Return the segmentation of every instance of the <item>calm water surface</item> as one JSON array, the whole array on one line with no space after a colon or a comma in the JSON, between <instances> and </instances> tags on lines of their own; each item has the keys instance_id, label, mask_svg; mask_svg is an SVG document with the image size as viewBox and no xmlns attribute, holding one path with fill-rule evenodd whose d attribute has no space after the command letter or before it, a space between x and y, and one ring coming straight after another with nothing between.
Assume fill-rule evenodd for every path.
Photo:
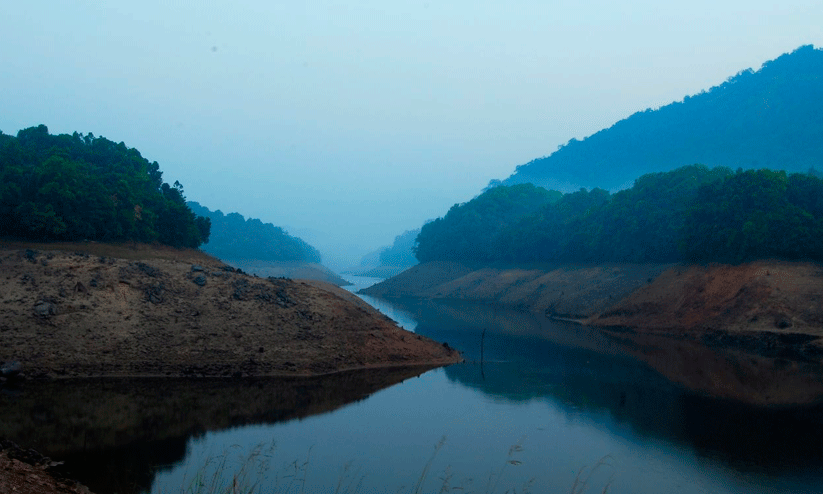
<instances>
[{"instance_id":1,"label":"calm water surface","mask_svg":"<svg viewBox=\"0 0 823 494\"><path fill-rule=\"evenodd\" d=\"M629 345L579 327L561 325L528 315L473 305L453 305L416 301L366 300L410 330L444 341L463 351L468 363L430 371L416 377L385 375L371 388L373 378L354 375L337 382L273 383L264 380L232 385L194 383L143 386L139 398L125 398L121 386L102 385L83 392L82 404L58 404L55 390L47 392L49 399L32 397L28 390L2 395L0 413L20 412L2 419L27 425L0 433L20 437L48 452L49 444L75 462L72 469L108 479L95 486L98 492L180 492L198 483L230 482L233 477L258 485L259 492L413 492L421 478L426 492L529 492L570 493L577 478L589 481L584 492L659 493L823 492L823 413L818 405L764 408L706 396L706 392L687 389L700 378L673 382L672 366L686 350L677 347L677 355ZM788 383L786 362L775 366L777 385L767 375L753 385L742 371L761 361L737 362L726 354L714 360L708 382L737 368L737 380L718 386L731 395ZM68 425L53 427L61 410L69 412L78 409ZM814 384L817 370L801 367L802 379ZM87 408L96 398L107 403L96 412ZM88 424L94 414L108 425ZM357 278L354 290L371 281ZM109 396L97 388L110 386ZM82 463L95 465L84 471ZM154 394L167 393L161 401Z\"/></svg>"}]
</instances>

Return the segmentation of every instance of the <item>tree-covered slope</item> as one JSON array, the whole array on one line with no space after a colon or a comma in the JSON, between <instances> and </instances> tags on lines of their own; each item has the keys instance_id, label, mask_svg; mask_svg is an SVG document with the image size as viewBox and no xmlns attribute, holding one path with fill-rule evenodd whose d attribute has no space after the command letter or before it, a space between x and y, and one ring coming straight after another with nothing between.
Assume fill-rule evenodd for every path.
<instances>
[{"instance_id":1,"label":"tree-covered slope","mask_svg":"<svg viewBox=\"0 0 823 494\"><path fill-rule=\"evenodd\" d=\"M527 185L501 186L490 190L469 203L454 206L445 217L425 225L418 239L417 254L421 261L456 261L482 263L498 261L588 263L617 262L722 262L735 263L766 258L823 261L823 179L804 173L791 174L765 169L732 172L729 168L692 165L666 172L647 174L637 179L633 187L613 194L601 189L581 190L535 207L535 201L512 191Z\"/></svg>"},{"instance_id":2,"label":"tree-covered slope","mask_svg":"<svg viewBox=\"0 0 823 494\"><path fill-rule=\"evenodd\" d=\"M211 236L209 242L201 249L219 258L232 260L251 259L271 261L321 262L320 253L313 247L301 239L287 234L282 228L252 218L246 219L238 213L223 214L220 210L212 211L196 202L186 203L194 212L211 220Z\"/></svg>"},{"instance_id":3,"label":"tree-covered slope","mask_svg":"<svg viewBox=\"0 0 823 494\"><path fill-rule=\"evenodd\" d=\"M425 224L417 238L416 255L421 262L436 260L457 260L490 261L499 258L500 248L499 244L501 232L516 221L546 205L556 201L561 197L561 193L528 184L519 184L514 186L493 188L464 204L455 204L444 217Z\"/></svg>"},{"instance_id":4,"label":"tree-covered slope","mask_svg":"<svg viewBox=\"0 0 823 494\"><path fill-rule=\"evenodd\" d=\"M39 241L70 240L123 241L157 242L177 247L197 247L208 240L210 225L208 219L196 216L186 205L182 186L177 182L172 186L162 181L162 173L157 162L148 162L137 150L90 134L50 135L45 124L19 131L16 137L0 133L0 235Z\"/></svg>"},{"instance_id":5,"label":"tree-covered slope","mask_svg":"<svg viewBox=\"0 0 823 494\"><path fill-rule=\"evenodd\" d=\"M635 114L580 141L574 139L550 155L520 166L502 184L532 183L546 187L574 190L580 187L618 189L629 185L634 178L647 173L663 171L694 163L747 169L768 168L799 172L823 167L823 51L808 45L766 63L758 70L744 70L720 85L655 110L649 109Z\"/></svg>"}]
</instances>

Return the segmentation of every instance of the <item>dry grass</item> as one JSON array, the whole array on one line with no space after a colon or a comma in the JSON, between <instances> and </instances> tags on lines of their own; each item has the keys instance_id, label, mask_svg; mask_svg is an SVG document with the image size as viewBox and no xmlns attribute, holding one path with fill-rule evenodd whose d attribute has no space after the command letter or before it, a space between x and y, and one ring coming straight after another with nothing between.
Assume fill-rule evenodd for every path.
<instances>
[{"instance_id":1,"label":"dry grass","mask_svg":"<svg viewBox=\"0 0 823 494\"><path fill-rule=\"evenodd\" d=\"M611 456L607 455L600 459L593 467L589 468L585 466L580 469L577 474L574 483L570 492L572 494L584 494L589 486L592 476L595 472L604 467L614 467L608 462L611 460ZM603 488L601 492L603 494L607 494L613 481L613 475Z\"/></svg>"},{"instance_id":2,"label":"dry grass","mask_svg":"<svg viewBox=\"0 0 823 494\"><path fill-rule=\"evenodd\" d=\"M260 444L253 448L248 455L239 455L239 469L233 473L228 472L227 460L232 456L229 450L218 456L209 458L188 486L180 489L179 494L211 494L306 493L310 477L311 447L307 453L305 460L296 460L288 464L279 472L273 473L273 486L261 487L261 481L267 478L275 446L274 442L268 445ZM509 448L506 459L499 469L490 473L482 490L473 490L473 479L467 479L458 485L453 485L454 473L449 465L438 479L441 483L428 482L432 465L446 443L445 435L434 447L432 454L423 467L413 487L407 491L405 486L398 487L397 493L421 494L428 492L468 494L472 493L497 494L504 483L503 478L508 468L522 464L519 456L524 450L522 446L523 438ZM354 494L362 492L365 475L361 475L359 469L354 470L351 461L343 466L333 494ZM605 468L613 468L608 455L599 460L593 467L584 466L577 473L569 494L589 494L595 473ZM520 485L506 488L502 494L529 494L536 479L531 478ZM614 476L598 492L605 494L609 492ZM316 492L309 487L308 492ZM234 445L232 450L241 447ZM433 483L432 489L426 487Z\"/></svg>"}]
</instances>

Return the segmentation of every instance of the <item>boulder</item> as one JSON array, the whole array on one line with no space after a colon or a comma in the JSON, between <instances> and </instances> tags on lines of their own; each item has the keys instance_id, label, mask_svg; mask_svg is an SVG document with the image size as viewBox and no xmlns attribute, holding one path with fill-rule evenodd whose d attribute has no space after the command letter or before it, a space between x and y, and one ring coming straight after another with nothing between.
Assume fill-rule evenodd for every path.
<instances>
[{"instance_id":1,"label":"boulder","mask_svg":"<svg viewBox=\"0 0 823 494\"><path fill-rule=\"evenodd\" d=\"M50 302L42 300L38 300L35 304L34 309L35 314L40 317L47 318L51 316L56 314L56 305Z\"/></svg>"},{"instance_id":2,"label":"boulder","mask_svg":"<svg viewBox=\"0 0 823 494\"><path fill-rule=\"evenodd\" d=\"M0 377L11 379L15 378L21 373L22 369L20 362L16 361L11 361L7 362L3 362L0 366Z\"/></svg>"}]
</instances>

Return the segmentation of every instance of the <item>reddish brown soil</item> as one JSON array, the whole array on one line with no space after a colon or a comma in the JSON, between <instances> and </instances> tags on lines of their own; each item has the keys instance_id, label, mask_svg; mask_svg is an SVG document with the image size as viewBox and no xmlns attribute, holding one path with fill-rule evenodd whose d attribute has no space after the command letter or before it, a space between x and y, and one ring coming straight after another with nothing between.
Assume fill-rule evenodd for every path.
<instances>
[{"instance_id":1,"label":"reddish brown soil","mask_svg":"<svg viewBox=\"0 0 823 494\"><path fill-rule=\"evenodd\" d=\"M714 348L730 348L772 358L823 363L823 264L773 261L765 260L737 266L724 265L694 266L650 264L619 264L592 266L492 267L471 268L454 263L423 263L362 292L385 298L402 297L465 300L505 306L621 332L628 329L635 334L667 335L699 342Z\"/></svg>"},{"instance_id":2,"label":"reddish brown soil","mask_svg":"<svg viewBox=\"0 0 823 494\"><path fill-rule=\"evenodd\" d=\"M89 489L73 480L63 479L53 475L48 469L52 463L49 458L42 457L36 452L20 448L13 444L6 441L0 441L0 493L9 494L90 494Z\"/></svg>"},{"instance_id":3,"label":"reddish brown soil","mask_svg":"<svg viewBox=\"0 0 823 494\"><path fill-rule=\"evenodd\" d=\"M86 243L70 245L40 245L21 250L22 245L0 246L0 361L19 361L28 377L155 376L239 376L315 375L357 368L447 364L459 361L458 353L435 342L406 331L352 295L332 285L280 279L262 279L235 272L221 262L197 251L153 247Z\"/></svg>"},{"instance_id":4,"label":"reddish brown soil","mask_svg":"<svg viewBox=\"0 0 823 494\"><path fill-rule=\"evenodd\" d=\"M588 320L590 324L601 326L624 326L642 330L673 330L687 331L721 329L725 331L763 331L792 334L800 333L823 338L823 266L813 263L796 263L772 261L759 261L741 265L680 266L669 269L648 285L639 289L620 302Z\"/></svg>"},{"instance_id":5,"label":"reddish brown soil","mask_svg":"<svg viewBox=\"0 0 823 494\"><path fill-rule=\"evenodd\" d=\"M476 269L453 262L430 262L417 265L390 279L363 290L364 294L388 298L412 297L451 300L466 300L499 305L560 318L581 319L604 310L650 281L672 265L657 264L620 264L572 266L481 267Z\"/></svg>"},{"instance_id":6,"label":"reddish brown soil","mask_svg":"<svg viewBox=\"0 0 823 494\"><path fill-rule=\"evenodd\" d=\"M0 247L0 362L20 361L24 377L203 376L253 376L314 375L361 368L426 368L460 361L459 353L438 343L406 331L350 293L328 283L256 278L234 271L216 259L198 251L146 245L86 243L76 244L32 244L1 242ZM73 481L54 477L48 470L49 461L23 449L7 447L0 452L0 492L24 494L60 493L87 494L89 489Z\"/></svg>"}]
</instances>

